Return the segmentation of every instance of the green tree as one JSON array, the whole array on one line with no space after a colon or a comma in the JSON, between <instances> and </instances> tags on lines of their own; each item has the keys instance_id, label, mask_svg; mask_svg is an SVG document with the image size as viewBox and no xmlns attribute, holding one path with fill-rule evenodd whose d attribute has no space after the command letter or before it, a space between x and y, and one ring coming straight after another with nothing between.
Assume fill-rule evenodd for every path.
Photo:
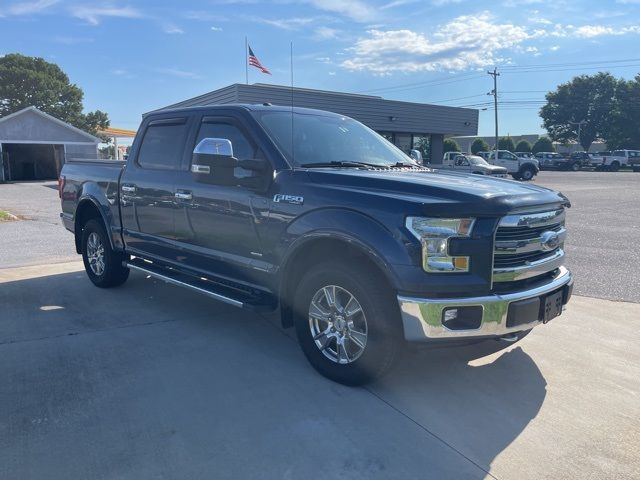
<instances>
[{"instance_id":1,"label":"green tree","mask_svg":"<svg viewBox=\"0 0 640 480\"><path fill-rule=\"evenodd\" d=\"M630 81L620 81L616 93L616 107L614 111L610 130L603 136L608 148L612 150L625 148L636 149L640 149L640 74Z\"/></svg>"},{"instance_id":2,"label":"green tree","mask_svg":"<svg viewBox=\"0 0 640 480\"><path fill-rule=\"evenodd\" d=\"M423 163L429 163L430 159L430 139L427 135L426 137L421 137L418 141L415 146L421 153L423 158Z\"/></svg>"},{"instance_id":3,"label":"green tree","mask_svg":"<svg viewBox=\"0 0 640 480\"><path fill-rule=\"evenodd\" d=\"M483 151L489 151L489 146L483 139L479 138L476 138L471 145L471 153L476 154Z\"/></svg>"},{"instance_id":4,"label":"green tree","mask_svg":"<svg viewBox=\"0 0 640 480\"><path fill-rule=\"evenodd\" d=\"M499 138L498 143L498 149L501 150L506 150L511 152L515 151L515 145L513 139L509 136L505 137L503 137Z\"/></svg>"},{"instance_id":5,"label":"green tree","mask_svg":"<svg viewBox=\"0 0 640 480\"><path fill-rule=\"evenodd\" d=\"M0 116L4 116L28 107L33 106L61 120L69 123L92 134L96 134L98 129L109 127L108 114L98 111L83 114L83 91L76 85L71 83L68 77L58 65L46 61L38 57L30 57L19 54L8 54L0 58Z\"/></svg>"},{"instance_id":6,"label":"green tree","mask_svg":"<svg viewBox=\"0 0 640 480\"><path fill-rule=\"evenodd\" d=\"M585 75L574 77L570 82L559 85L556 91L547 93L546 98L547 103L540 109L540 115L543 120L543 126L553 140L562 142L577 141L587 151L593 142L598 138L607 138L611 126L612 114L618 82L613 76L607 73L599 73L591 76ZM578 127L577 122L583 122L580 132L580 139L578 139Z\"/></svg>"},{"instance_id":7,"label":"green tree","mask_svg":"<svg viewBox=\"0 0 640 480\"><path fill-rule=\"evenodd\" d=\"M525 140L520 140L517 144L515 148L515 151L520 152L530 152L532 151L532 147L531 143Z\"/></svg>"},{"instance_id":8,"label":"green tree","mask_svg":"<svg viewBox=\"0 0 640 480\"><path fill-rule=\"evenodd\" d=\"M533 154L540 152L554 152L555 150L553 143L551 139L547 137L540 137L533 145L531 150Z\"/></svg>"},{"instance_id":9,"label":"green tree","mask_svg":"<svg viewBox=\"0 0 640 480\"><path fill-rule=\"evenodd\" d=\"M457 152L461 152L460 147L454 139L448 138L444 140L443 144L444 150L443 148L443 153L452 152L450 151Z\"/></svg>"}]
</instances>

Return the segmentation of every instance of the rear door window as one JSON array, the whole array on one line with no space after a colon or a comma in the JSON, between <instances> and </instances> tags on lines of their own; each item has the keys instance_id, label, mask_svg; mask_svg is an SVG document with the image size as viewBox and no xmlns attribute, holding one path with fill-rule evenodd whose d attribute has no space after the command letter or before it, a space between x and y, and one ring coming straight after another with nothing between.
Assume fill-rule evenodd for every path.
<instances>
[{"instance_id":1,"label":"rear door window","mask_svg":"<svg viewBox=\"0 0 640 480\"><path fill-rule=\"evenodd\" d=\"M137 162L142 168L179 170L184 152L185 143L188 132L187 118L177 118L171 119L152 121L145 131L138 155Z\"/></svg>"}]
</instances>

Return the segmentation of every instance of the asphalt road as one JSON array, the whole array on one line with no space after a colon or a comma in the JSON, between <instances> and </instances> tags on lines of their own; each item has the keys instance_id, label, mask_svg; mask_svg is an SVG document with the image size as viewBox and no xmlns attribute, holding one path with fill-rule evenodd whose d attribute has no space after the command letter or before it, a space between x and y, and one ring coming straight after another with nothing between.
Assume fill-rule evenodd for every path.
<instances>
[{"instance_id":1,"label":"asphalt road","mask_svg":"<svg viewBox=\"0 0 640 480\"><path fill-rule=\"evenodd\" d=\"M572 208L567 211L568 238L566 244L567 264L576 276L575 292L581 295L616 300L640 302L640 174L632 172L561 172L543 171L536 178L535 183L563 192L572 201Z\"/></svg>"},{"instance_id":2,"label":"asphalt road","mask_svg":"<svg viewBox=\"0 0 640 480\"><path fill-rule=\"evenodd\" d=\"M569 235L566 246L568 265L576 275L576 294L615 300L640 302L640 179L640 175L632 172L552 172L544 171L536 179L534 183L561 191L569 197L573 205L567 216ZM59 217L60 208L55 182L29 183L0 185L0 208L25 217L24 221L0 223L0 268L6 267L60 262L78 259L74 249L72 235L62 227Z\"/></svg>"},{"instance_id":3,"label":"asphalt road","mask_svg":"<svg viewBox=\"0 0 640 480\"><path fill-rule=\"evenodd\" d=\"M28 265L34 265L69 261L79 259L76 254L72 235L63 227L59 217L60 211L60 202L57 191L57 181L4 184L0 184L0 210L4 210L20 217L20 221L0 222L0 268Z\"/></svg>"},{"instance_id":4,"label":"asphalt road","mask_svg":"<svg viewBox=\"0 0 640 480\"><path fill-rule=\"evenodd\" d=\"M0 270L0 478L43 479L95 478L142 479L150 478L379 479L514 479L640 479L640 330L636 327L640 305L575 297L566 313L504 351L494 352L503 345L494 341L462 349L411 350L385 379L366 388L347 388L322 378L308 365L294 339L277 326L276 319L247 313L135 273L122 288L98 290L86 278L79 261L74 263Z\"/></svg>"}]
</instances>

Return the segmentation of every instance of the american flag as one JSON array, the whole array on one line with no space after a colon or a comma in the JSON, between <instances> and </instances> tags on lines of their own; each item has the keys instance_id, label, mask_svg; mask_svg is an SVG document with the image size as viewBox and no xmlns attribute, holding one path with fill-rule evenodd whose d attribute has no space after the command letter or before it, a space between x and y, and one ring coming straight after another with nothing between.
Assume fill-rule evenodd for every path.
<instances>
[{"instance_id":1,"label":"american flag","mask_svg":"<svg viewBox=\"0 0 640 480\"><path fill-rule=\"evenodd\" d=\"M249 65L253 66L257 68L263 73L271 75L271 72L265 67L264 67L255 55L250 46L248 46L248 50L249 54L248 59Z\"/></svg>"}]
</instances>

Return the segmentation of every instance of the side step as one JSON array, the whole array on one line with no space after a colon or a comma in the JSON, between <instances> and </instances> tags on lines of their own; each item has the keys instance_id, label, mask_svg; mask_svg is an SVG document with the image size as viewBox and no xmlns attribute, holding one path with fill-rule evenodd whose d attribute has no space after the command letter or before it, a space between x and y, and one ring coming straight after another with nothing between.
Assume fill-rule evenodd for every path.
<instances>
[{"instance_id":1,"label":"side step","mask_svg":"<svg viewBox=\"0 0 640 480\"><path fill-rule=\"evenodd\" d=\"M171 284L186 288L205 295L216 300L241 308L248 309L254 311L271 311L275 309L275 303L267 294L257 295L252 295L248 293L218 284L211 280L201 277L197 277L170 267L165 267L159 266L152 262L146 261L140 258L133 258L132 260L124 262L124 266Z\"/></svg>"}]
</instances>

